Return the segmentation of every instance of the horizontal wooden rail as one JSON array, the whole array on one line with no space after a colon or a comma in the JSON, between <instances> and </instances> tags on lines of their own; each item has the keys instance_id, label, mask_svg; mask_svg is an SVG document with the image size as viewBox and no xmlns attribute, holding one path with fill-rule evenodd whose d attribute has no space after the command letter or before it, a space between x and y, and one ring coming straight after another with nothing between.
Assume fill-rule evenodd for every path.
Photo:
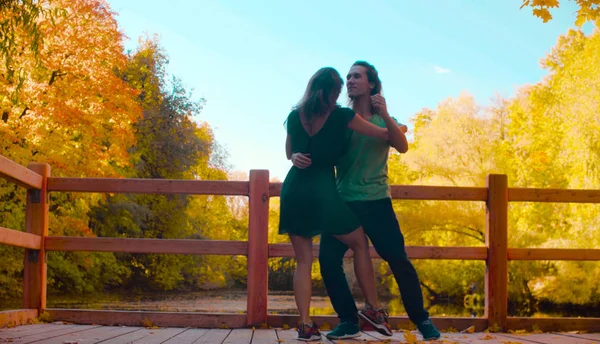
<instances>
[{"instance_id":1,"label":"horizontal wooden rail","mask_svg":"<svg viewBox=\"0 0 600 344\"><path fill-rule=\"evenodd\" d=\"M407 246L406 249L409 258L416 259L431 259L476 260L487 260L487 247L448 247L426 246ZM292 245L283 243L285 244L269 244L269 257L294 257L294 253ZM370 253L372 258L380 258L372 245L370 248ZM313 256L318 258L319 249L319 245L313 245ZM353 252L348 250L345 256L346 258L353 257Z\"/></svg>"},{"instance_id":2,"label":"horizontal wooden rail","mask_svg":"<svg viewBox=\"0 0 600 344\"><path fill-rule=\"evenodd\" d=\"M541 318L519 317L508 317L507 320L509 330L521 330L523 329L531 331L535 328L545 332L556 331L577 331L600 332L600 318Z\"/></svg>"},{"instance_id":3,"label":"horizontal wooden rail","mask_svg":"<svg viewBox=\"0 0 600 344\"><path fill-rule=\"evenodd\" d=\"M600 261L600 249L571 249L549 248L508 248L508 260L554 260L577 261Z\"/></svg>"},{"instance_id":4,"label":"horizontal wooden rail","mask_svg":"<svg viewBox=\"0 0 600 344\"><path fill-rule=\"evenodd\" d=\"M600 203L600 190L554 189L528 188L509 188L508 195L509 202L541 202L564 203Z\"/></svg>"},{"instance_id":5,"label":"horizontal wooden rail","mask_svg":"<svg viewBox=\"0 0 600 344\"><path fill-rule=\"evenodd\" d=\"M174 312L121 311L91 310L59 309L53 309L51 308L46 310L52 320L58 320L81 324L117 325L136 326L147 326L151 324L155 326L168 327L187 327L220 328L224 327L231 328L241 328L246 326L246 314L216 313Z\"/></svg>"},{"instance_id":6,"label":"horizontal wooden rail","mask_svg":"<svg viewBox=\"0 0 600 344\"><path fill-rule=\"evenodd\" d=\"M460 201L487 201L487 188L481 187L460 187L438 186L410 185L391 185L391 195L393 199L414 200L437 200Z\"/></svg>"},{"instance_id":7,"label":"horizontal wooden rail","mask_svg":"<svg viewBox=\"0 0 600 344\"><path fill-rule=\"evenodd\" d=\"M15 326L28 324L38 317L38 309L20 309L17 310L0 311L0 328L8 326ZM2 341L0 338L0 342Z\"/></svg>"},{"instance_id":8,"label":"horizontal wooden rail","mask_svg":"<svg viewBox=\"0 0 600 344\"><path fill-rule=\"evenodd\" d=\"M393 199L418 200L440 200L463 201L487 201L487 188L479 187L459 187L437 186L413 185L391 185L391 194ZM270 197L280 196L282 184L280 183L270 183Z\"/></svg>"},{"instance_id":9,"label":"horizontal wooden rail","mask_svg":"<svg viewBox=\"0 0 600 344\"><path fill-rule=\"evenodd\" d=\"M46 250L53 251L85 251L108 252L152 253L173 254L228 255L247 255L247 241L198 240L190 239L148 239L126 238L84 237L61 237L51 236L46 238L45 245ZM600 249L566 249L544 248L508 248L508 260L545 260L596 261L600 260ZM482 260L487 260L487 247L449 247L427 246L407 246L406 250L409 258L414 259ZM6 244L19 247L34 249L40 249L41 237L27 233L6 229L0 227L0 244ZM269 244L269 257L294 257L294 252L291 244L282 243L278 244ZM370 252L372 258L381 258L371 245ZM313 245L313 256L318 257L319 245ZM349 258L353 257L353 252L349 249L344 257Z\"/></svg>"},{"instance_id":10,"label":"horizontal wooden rail","mask_svg":"<svg viewBox=\"0 0 600 344\"><path fill-rule=\"evenodd\" d=\"M75 251L108 252L147 253L166 254L186 254L209 255L247 255L248 251L248 244L244 241L228 241L206 240L182 239L149 239L127 238L85 237L68 237L48 236L45 241L45 249L48 251Z\"/></svg>"},{"instance_id":11,"label":"horizontal wooden rail","mask_svg":"<svg viewBox=\"0 0 600 344\"><path fill-rule=\"evenodd\" d=\"M15 162L5 157L0 155L0 177L4 178L16 184L24 187L28 189L38 189L38 190L42 188L42 176Z\"/></svg>"},{"instance_id":12,"label":"horizontal wooden rail","mask_svg":"<svg viewBox=\"0 0 600 344\"><path fill-rule=\"evenodd\" d=\"M0 244L30 249L39 250L41 247L42 238L41 236L19 231L0 227Z\"/></svg>"},{"instance_id":13,"label":"horizontal wooden rail","mask_svg":"<svg viewBox=\"0 0 600 344\"><path fill-rule=\"evenodd\" d=\"M71 322L79 324L119 325L134 326L146 325L150 323L157 326L182 326L212 328L241 328L246 327L246 314L220 313L170 312L128 311L92 310L58 309L46 309L51 319ZM532 330L538 328L543 331L600 331L600 318L542 318L508 317L507 322L507 330ZM441 330L452 328L462 330L472 326L479 332L488 328L488 321L484 318L456 317L431 317L432 322ZM272 327L281 327L286 324L292 327L297 325L298 315L286 315L268 314L267 319L268 325ZM313 316L312 318L318 325L322 326L326 323L333 327L337 325L339 321L338 316ZM388 321L393 328L409 326L410 320L406 317L391 316ZM28 314L33 315L36 310L21 310L17 311L0 312L0 320L3 313L14 314L10 317L14 319L16 314Z\"/></svg>"},{"instance_id":14,"label":"horizontal wooden rail","mask_svg":"<svg viewBox=\"0 0 600 344\"><path fill-rule=\"evenodd\" d=\"M72 178L50 177L48 180L48 191L75 192L106 193L132 193L155 194L180 194L246 196L249 194L249 183L244 181L225 181L203 180L180 180L158 179L131 179L109 178Z\"/></svg>"}]
</instances>

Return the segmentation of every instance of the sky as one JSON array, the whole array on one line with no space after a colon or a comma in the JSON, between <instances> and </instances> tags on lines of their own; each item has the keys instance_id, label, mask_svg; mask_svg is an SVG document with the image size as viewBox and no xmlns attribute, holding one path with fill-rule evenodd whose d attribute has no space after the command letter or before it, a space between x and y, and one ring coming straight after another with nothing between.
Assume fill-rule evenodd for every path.
<instances>
[{"instance_id":1,"label":"sky","mask_svg":"<svg viewBox=\"0 0 600 344\"><path fill-rule=\"evenodd\" d=\"M213 128L216 140L227 150L232 170L248 173L252 169L268 169L272 178L283 180L292 164L285 157L285 132L283 123L293 106L299 101L311 76L321 67L334 66L344 77L354 61L365 60L376 66L381 78L389 112L412 130L408 119L423 108L435 108L440 101L469 91L480 105L487 105L496 94L511 97L520 86L539 82L547 72L539 67L539 60L551 51L558 37L574 26L576 6L572 1L561 1L561 8L551 11L555 19L545 24L527 8L519 9L523 0L375 0L365 1L343 0L252 0L170 0L108 0L121 29L126 35L125 50L135 50L140 36L158 34L169 59L168 72L180 78L188 89L193 89L193 99L206 98L206 104L197 120L207 122ZM338 102L346 106L347 98L344 91ZM584 31L591 32L591 24L586 24Z\"/></svg>"}]
</instances>

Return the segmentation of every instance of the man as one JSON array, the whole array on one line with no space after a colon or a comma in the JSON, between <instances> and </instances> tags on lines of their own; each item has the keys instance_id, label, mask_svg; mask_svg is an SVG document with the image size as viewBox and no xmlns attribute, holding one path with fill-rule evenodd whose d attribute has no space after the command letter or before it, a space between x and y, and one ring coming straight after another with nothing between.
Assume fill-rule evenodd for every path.
<instances>
[{"instance_id":1,"label":"man","mask_svg":"<svg viewBox=\"0 0 600 344\"><path fill-rule=\"evenodd\" d=\"M336 177L338 192L357 216L377 252L389 265L399 286L403 303L411 321L415 323L425 340L439 339L440 334L430 320L428 312L424 309L421 287L416 271L406 254L404 239L392 206L387 174L387 163L390 145L402 154L408 150L408 143L405 136L406 128L389 115L385 100L381 95L382 87L377 70L369 63L359 60L351 68L347 76L347 92L355 112L369 122L388 129L389 141L377 140L349 131L349 140L348 153L338 162ZM333 306L340 319L339 325L326 336L331 339L344 339L361 336L358 321L359 316L369 323L380 333L391 336L392 332L388 324L388 316L385 310L375 308L368 304L358 312L343 270L343 257L348 247L333 237L324 234L321 238L319 258L322 276ZM310 158L306 156L299 156L292 162L298 167L302 168L310 165Z\"/></svg>"}]
</instances>

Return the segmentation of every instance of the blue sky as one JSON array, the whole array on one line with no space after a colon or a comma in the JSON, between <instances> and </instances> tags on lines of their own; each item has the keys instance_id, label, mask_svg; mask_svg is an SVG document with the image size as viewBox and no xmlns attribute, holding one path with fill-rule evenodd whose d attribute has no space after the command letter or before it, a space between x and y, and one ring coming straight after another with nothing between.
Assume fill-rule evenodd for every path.
<instances>
[{"instance_id":1,"label":"blue sky","mask_svg":"<svg viewBox=\"0 0 600 344\"><path fill-rule=\"evenodd\" d=\"M315 71L324 66L333 66L344 76L355 60L368 60L379 70L390 113L405 124L414 113L425 107L434 108L442 99L458 96L463 90L472 93L480 104L486 105L496 92L505 97L511 96L520 85L536 83L546 74L539 66L539 61L554 45L558 36L573 26L576 8L572 1L561 1L561 8L553 11L554 21L544 24L526 8L519 10L522 0L444 0L426 1L388 0L357 1L325 0L286 1L200 0L192 1L108 0L122 30L129 38L125 43L126 49L135 49L139 36L146 34L159 34L170 61L168 71L182 79L187 88L194 89L194 97L206 97L207 103L199 119L208 122L214 130L217 141L227 149L232 169L247 172L251 169L269 169L272 177L283 180L291 164L286 159L284 150L285 134L283 123L291 108L301 97L307 82ZM345 92L340 98L340 103L347 104Z\"/></svg>"}]
</instances>

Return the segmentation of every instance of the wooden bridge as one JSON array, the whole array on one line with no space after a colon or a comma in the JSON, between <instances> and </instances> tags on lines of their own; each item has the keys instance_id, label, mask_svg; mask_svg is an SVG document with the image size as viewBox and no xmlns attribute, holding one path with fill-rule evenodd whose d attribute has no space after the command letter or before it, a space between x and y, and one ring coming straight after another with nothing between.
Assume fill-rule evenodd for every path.
<instances>
[{"instance_id":1,"label":"wooden bridge","mask_svg":"<svg viewBox=\"0 0 600 344\"><path fill-rule=\"evenodd\" d=\"M0 227L0 244L25 248L23 309L0 312L0 326L24 324L46 311L52 320L83 324L139 326L145 321L161 326L238 329L265 326L276 328L295 325L298 316L268 314L267 294L268 262L269 257L293 257L293 250L290 244L269 244L268 236L269 199L280 195L281 184L269 182L269 172L265 170L251 170L248 181L168 180L158 179L66 178L52 177L48 164L31 164L26 168L0 155L0 176L27 189L26 218L26 232ZM57 309L46 307L47 270L46 251L75 251L218 255L242 255L248 258L247 309L246 314L206 313L135 312L125 311ZM488 175L486 187L391 186L393 199L463 201L486 202L486 247L455 247L409 246L405 249L411 259L481 260L486 262L485 279L485 316L476 318L458 317L433 317L432 321L441 329L452 327L460 330L474 325L476 332L495 327L501 332L535 328L544 331L600 331L600 318L533 318L508 316L508 261L513 260L561 260L600 261L600 249L508 248L508 202L555 202L600 203L600 190L539 189L533 188L508 188L507 175ZM48 236L48 196L50 192L127 193L249 196L249 228L248 241L228 241L173 239L152 239ZM408 317L390 317L392 327L409 326ZM316 323L336 325L336 316L315 316ZM376 252L371 248L371 257L377 257Z\"/></svg>"}]
</instances>

